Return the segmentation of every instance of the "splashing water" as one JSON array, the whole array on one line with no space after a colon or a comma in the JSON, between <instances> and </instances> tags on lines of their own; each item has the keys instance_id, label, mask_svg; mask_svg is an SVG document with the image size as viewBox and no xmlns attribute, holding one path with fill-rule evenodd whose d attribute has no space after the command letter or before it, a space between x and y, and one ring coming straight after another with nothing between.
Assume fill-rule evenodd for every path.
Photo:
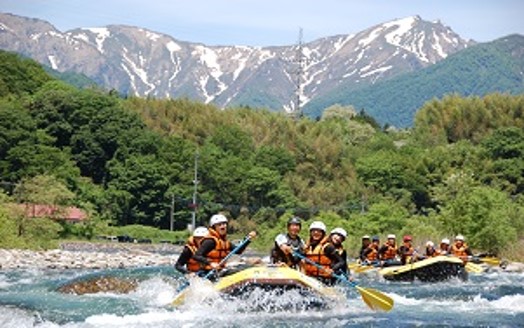
<instances>
[{"instance_id":1,"label":"splashing water","mask_svg":"<svg viewBox=\"0 0 524 328\"><path fill-rule=\"evenodd\" d=\"M467 282L456 280L434 284L412 283L390 283L374 277L359 279L360 286L373 288L388 294L395 300L395 306L390 313L375 313L368 310L355 288L344 289L347 300L326 306L313 306L318 300L298 289L283 291L254 288L248 293L239 298L220 297L208 281L193 279L184 305L174 308L170 305L182 280L171 268L149 268L99 271L56 271L32 270L0 272L0 327L81 328L106 327L201 327L205 326L224 327L329 327L360 326L391 327L430 326L439 327L448 326L475 327L479 326L524 327L524 274L510 273L490 273L476 276L472 275ZM120 277L135 278L139 281L136 289L126 294L115 293L110 291L83 295L57 293L57 288L69 282L108 274Z\"/></svg>"}]
</instances>

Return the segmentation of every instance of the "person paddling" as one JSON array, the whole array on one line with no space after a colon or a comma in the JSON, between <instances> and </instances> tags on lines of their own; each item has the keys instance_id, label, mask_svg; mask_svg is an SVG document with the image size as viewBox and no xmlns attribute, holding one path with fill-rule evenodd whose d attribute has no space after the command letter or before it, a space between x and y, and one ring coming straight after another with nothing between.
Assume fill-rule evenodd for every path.
<instances>
[{"instance_id":1,"label":"person paddling","mask_svg":"<svg viewBox=\"0 0 524 328\"><path fill-rule=\"evenodd\" d=\"M371 240L369 235L365 235L362 237L362 241L361 248L359 254L359 258L362 264L366 259L366 257L364 254L368 248L371 243Z\"/></svg>"},{"instance_id":2,"label":"person paddling","mask_svg":"<svg viewBox=\"0 0 524 328\"><path fill-rule=\"evenodd\" d=\"M208 233L208 229L205 227L197 227L194 231L192 236L188 238L188 239L175 265L176 270L183 274L196 273L202 269L202 267L200 263L196 261L193 257L197 250L200 246L202 240Z\"/></svg>"},{"instance_id":3,"label":"person paddling","mask_svg":"<svg viewBox=\"0 0 524 328\"><path fill-rule=\"evenodd\" d=\"M293 256L293 252L303 253L305 246L304 242L299 235L301 228L301 219L297 217L291 217L287 223L287 232L285 235L284 233L277 235L270 257L271 263L278 265L286 265L292 268L296 268L301 260L297 257Z\"/></svg>"},{"instance_id":4,"label":"person paddling","mask_svg":"<svg viewBox=\"0 0 524 328\"><path fill-rule=\"evenodd\" d=\"M380 247L380 239L378 235L376 235L372 237L372 242L364 252L363 254L365 259L362 263L364 265L369 265L378 266L379 262L379 260L378 262L379 256L378 252Z\"/></svg>"},{"instance_id":5,"label":"person paddling","mask_svg":"<svg viewBox=\"0 0 524 328\"><path fill-rule=\"evenodd\" d=\"M441 255L439 251L440 250L435 249L434 244L431 240L426 243L426 247L424 256L427 258L435 257Z\"/></svg>"},{"instance_id":6,"label":"person paddling","mask_svg":"<svg viewBox=\"0 0 524 328\"><path fill-rule=\"evenodd\" d=\"M193 258L201 264L203 269L198 272L198 276L204 276L212 270L219 271L224 268L225 264L220 265L221 261L230 253L232 249L237 248L227 238L228 219L223 214L215 214L210 219L208 235L202 241ZM250 241L248 241L238 250L237 254L241 254L246 248L249 245ZM251 239L255 238L257 234L255 231L251 231L247 236ZM210 281L216 279L216 275L215 277L210 277Z\"/></svg>"},{"instance_id":7,"label":"person paddling","mask_svg":"<svg viewBox=\"0 0 524 328\"><path fill-rule=\"evenodd\" d=\"M473 256L472 252L468 246L465 242L465 240L464 236L460 234L456 236L454 244L451 247L450 253L455 256L459 257L460 258L465 262L467 262L469 257Z\"/></svg>"},{"instance_id":8,"label":"person paddling","mask_svg":"<svg viewBox=\"0 0 524 328\"><path fill-rule=\"evenodd\" d=\"M346 230L340 227L337 227L330 232L329 242L334 246L337 252L343 260L344 264L339 270L336 274L343 275L349 278L349 271L347 263L347 253L342 243L347 239L347 234Z\"/></svg>"},{"instance_id":9,"label":"person paddling","mask_svg":"<svg viewBox=\"0 0 524 328\"><path fill-rule=\"evenodd\" d=\"M450 250L449 248L450 244L450 240L447 238L445 238L441 240L438 251L439 255L448 255L450 254Z\"/></svg>"},{"instance_id":10,"label":"person paddling","mask_svg":"<svg viewBox=\"0 0 524 328\"><path fill-rule=\"evenodd\" d=\"M399 265L401 264L397 257L398 251L396 244L396 237L394 234L390 234L387 236L387 240L384 244L379 250L379 257L381 265L385 267L390 266Z\"/></svg>"},{"instance_id":11,"label":"person paddling","mask_svg":"<svg viewBox=\"0 0 524 328\"><path fill-rule=\"evenodd\" d=\"M403 238L403 245L400 246L398 251L400 256L402 265L406 265L404 264L409 263L415 262L416 258L414 258L415 250L413 246L412 245L412 236L410 235L405 235Z\"/></svg>"},{"instance_id":12,"label":"person paddling","mask_svg":"<svg viewBox=\"0 0 524 328\"><path fill-rule=\"evenodd\" d=\"M313 277L329 285L333 285L338 279L332 276L333 273L341 269L345 264L335 247L329 241L329 236L326 236L326 227L324 223L320 221L315 221L310 224L310 236L306 245L305 256L310 261L305 261L304 266L304 270L306 275Z\"/></svg>"}]
</instances>

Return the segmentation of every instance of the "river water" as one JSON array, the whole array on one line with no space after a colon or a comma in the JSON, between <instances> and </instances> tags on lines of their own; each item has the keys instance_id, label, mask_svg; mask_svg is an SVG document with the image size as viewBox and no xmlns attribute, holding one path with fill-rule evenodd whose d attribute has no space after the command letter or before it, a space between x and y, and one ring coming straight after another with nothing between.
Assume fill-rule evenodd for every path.
<instances>
[{"instance_id":1,"label":"river water","mask_svg":"<svg viewBox=\"0 0 524 328\"><path fill-rule=\"evenodd\" d=\"M103 293L80 295L63 294L56 291L58 287L73 280L80 280L93 275L115 274L116 271L70 270L15 270L0 272L0 326L17 328L32 327L48 328L53 327L127 327L315 327L524 327L524 273L493 272L470 276L467 282L456 280L434 284L414 283L391 283L375 276L358 278L359 286L373 288L390 295L396 301L393 310L387 313L377 313L368 309L355 288L342 288L348 299L328 309L318 310L305 309L292 311L276 309L251 311L245 307L247 301L222 300L210 303L190 299L184 306L175 309L170 304L182 279L169 268L148 268L141 271L141 281L135 291L127 294ZM137 275L137 270L122 269L117 272L120 277ZM248 301L264 304L268 295L261 293ZM290 292L279 297L294 300L301 296Z\"/></svg>"}]
</instances>

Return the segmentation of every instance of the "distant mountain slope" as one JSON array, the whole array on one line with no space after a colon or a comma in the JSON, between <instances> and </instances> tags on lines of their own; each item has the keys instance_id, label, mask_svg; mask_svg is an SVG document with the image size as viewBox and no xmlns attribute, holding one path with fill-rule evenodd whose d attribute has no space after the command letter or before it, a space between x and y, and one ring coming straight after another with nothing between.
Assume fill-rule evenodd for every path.
<instances>
[{"instance_id":1,"label":"distant mountain slope","mask_svg":"<svg viewBox=\"0 0 524 328\"><path fill-rule=\"evenodd\" d=\"M305 104L342 86L353 88L365 86L429 66L469 46L472 42L464 40L441 22L427 22L416 16L408 17L377 25L353 35L341 35L323 38L298 46L266 47L226 46L210 46L177 40L170 36L135 27L117 25L95 28L82 28L61 32L45 21L0 13L0 48L20 53L62 72L70 71L83 74L104 87L118 90L124 94L158 97L186 97L224 107L235 105L245 105L290 111L295 109L297 82L297 71L303 71L301 104ZM302 65L300 70L298 61L300 57Z\"/></svg>"},{"instance_id":2,"label":"distant mountain slope","mask_svg":"<svg viewBox=\"0 0 524 328\"><path fill-rule=\"evenodd\" d=\"M359 109L363 109L382 124L388 123L398 127L407 127L412 125L415 113L425 102L435 97L441 98L444 94L455 93L466 96L473 95L481 96L493 92L508 92L514 94L524 93L524 35L511 35L491 42L476 45L450 56L446 59L434 65L416 72L409 73L356 90L348 86L341 87L311 101L304 110L307 115L319 116L324 108L334 103L338 103L342 105L352 105Z\"/></svg>"}]
</instances>

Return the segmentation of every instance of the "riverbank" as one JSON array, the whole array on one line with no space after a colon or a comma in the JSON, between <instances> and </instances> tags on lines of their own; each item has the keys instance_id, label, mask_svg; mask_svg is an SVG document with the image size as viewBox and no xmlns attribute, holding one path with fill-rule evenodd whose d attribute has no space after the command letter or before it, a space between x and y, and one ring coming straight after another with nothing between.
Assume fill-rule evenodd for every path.
<instances>
[{"instance_id":1,"label":"riverbank","mask_svg":"<svg viewBox=\"0 0 524 328\"><path fill-rule=\"evenodd\" d=\"M0 270L5 269L93 269L120 268L127 268L151 266L173 266L182 250L183 246L168 244L145 244L123 243L101 243L79 242L69 242L61 244L59 249L41 251L14 249L0 249ZM244 255L251 257L261 255L255 253L251 250L247 250Z\"/></svg>"},{"instance_id":2,"label":"riverbank","mask_svg":"<svg viewBox=\"0 0 524 328\"><path fill-rule=\"evenodd\" d=\"M61 244L59 249L41 251L14 249L0 249L0 270L6 269L94 269L127 268L154 266L173 266L182 250L183 246L168 244L149 244L115 243L66 242ZM518 262L509 262L505 268L496 267L490 267L490 271L524 272L524 263ZM249 249L243 254L247 257L261 258L265 256Z\"/></svg>"},{"instance_id":3,"label":"riverbank","mask_svg":"<svg viewBox=\"0 0 524 328\"><path fill-rule=\"evenodd\" d=\"M75 242L61 244L59 249L55 249L43 251L38 251L14 249L0 249L0 269L29 269L33 268L42 269L97 269L174 265L182 247L168 244L144 245L136 244L102 243Z\"/></svg>"}]
</instances>

